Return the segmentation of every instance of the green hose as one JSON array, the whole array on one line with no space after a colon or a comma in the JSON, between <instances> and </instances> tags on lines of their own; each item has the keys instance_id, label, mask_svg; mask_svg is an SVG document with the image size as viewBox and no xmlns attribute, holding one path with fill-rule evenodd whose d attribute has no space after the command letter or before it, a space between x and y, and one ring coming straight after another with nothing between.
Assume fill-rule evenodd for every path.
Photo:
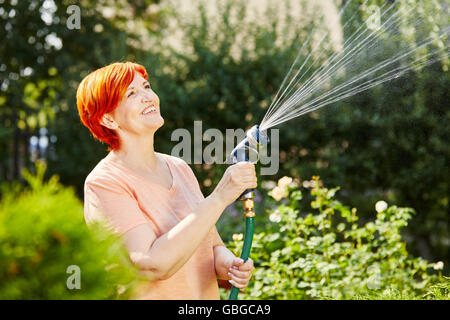
<instances>
[{"instance_id":1,"label":"green hose","mask_svg":"<svg viewBox=\"0 0 450 320\"><path fill-rule=\"evenodd\" d=\"M247 217L246 220L245 232L243 248L241 254L240 258L244 260L245 263L248 260L252 244L254 229L254 217ZM229 300L237 300L237 297L240 289L233 286L231 289L231 294L230 292Z\"/></svg>"}]
</instances>

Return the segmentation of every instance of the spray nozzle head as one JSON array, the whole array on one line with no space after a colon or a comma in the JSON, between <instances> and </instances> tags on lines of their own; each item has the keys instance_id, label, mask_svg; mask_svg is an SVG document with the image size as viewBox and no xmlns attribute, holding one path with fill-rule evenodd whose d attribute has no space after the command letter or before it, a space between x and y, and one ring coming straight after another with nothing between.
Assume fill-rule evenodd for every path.
<instances>
[{"instance_id":1,"label":"spray nozzle head","mask_svg":"<svg viewBox=\"0 0 450 320\"><path fill-rule=\"evenodd\" d=\"M260 131L258 125L255 125L246 131L246 138L243 140L236 146L228 157L226 162L232 164L243 161L251 162L252 163L256 163L259 158L259 154L258 150L263 147L267 146L269 139L267 135L266 131Z\"/></svg>"},{"instance_id":2,"label":"spray nozzle head","mask_svg":"<svg viewBox=\"0 0 450 320\"><path fill-rule=\"evenodd\" d=\"M259 125L255 125L249 129L246 134L249 141L254 147L264 147L268 145L269 139L267 134L266 131L262 131L259 129Z\"/></svg>"}]
</instances>

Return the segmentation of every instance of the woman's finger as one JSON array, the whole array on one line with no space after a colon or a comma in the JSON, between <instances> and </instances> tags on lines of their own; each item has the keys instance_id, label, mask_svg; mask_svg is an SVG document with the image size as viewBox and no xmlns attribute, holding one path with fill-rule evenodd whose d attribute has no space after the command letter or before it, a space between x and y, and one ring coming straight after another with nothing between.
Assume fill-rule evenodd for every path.
<instances>
[{"instance_id":1,"label":"woman's finger","mask_svg":"<svg viewBox=\"0 0 450 320\"><path fill-rule=\"evenodd\" d=\"M257 183L257 179L256 179L253 177L242 177L240 183L241 183L245 185L249 184L253 184Z\"/></svg>"},{"instance_id":2,"label":"woman's finger","mask_svg":"<svg viewBox=\"0 0 450 320\"><path fill-rule=\"evenodd\" d=\"M236 257L230 262L232 263L227 266L229 266L228 269L234 268L233 269L239 268L243 263L244 265L244 260L240 258Z\"/></svg>"},{"instance_id":3,"label":"woman's finger","mask_svg":"<svg viewBox=\"0 0 450 320\"><path fill-rule=\"evenodd\" d=\"M250 273L247 271L242 271L235 269L231 268L228 275L231 277L233 275L238 278L245 279L249 279L251 277L251 273Z\"/></svg>"},{"instance_id":4,"label":"woman's finger","mask_svg":"<svg viewBox=\"0 0 450 320\"><path fill-rule=\"evenodd\" d=\"M254 264L252 259L250 257L245 263L239 266L239 270L242 271L253 271L254 267Z\"/></svg>"},{"instance_id":5,"label":"woman's finger","mask_svg":"<svg viewBox=\"0 0 450 320\"><path fill-rule=\"evenodd\" d=\"M238 284L239 285L245 286L244 287L248 285L249 280L245 279L244 279L233 277L231 280Z\"/></svg>"},{"instance_id":6,"label":"woman's finger","mask_svg":"<svg viewBox=\"0 0 450 320\"><path fill-rule=\"evenodd\" d=\"M247 286L246 282L245 284L239 283L235 281L232 279L233 280L229 280L229 283L233 285L234 287L242 289L246 287Z\"/></svg>"}]
</instances>

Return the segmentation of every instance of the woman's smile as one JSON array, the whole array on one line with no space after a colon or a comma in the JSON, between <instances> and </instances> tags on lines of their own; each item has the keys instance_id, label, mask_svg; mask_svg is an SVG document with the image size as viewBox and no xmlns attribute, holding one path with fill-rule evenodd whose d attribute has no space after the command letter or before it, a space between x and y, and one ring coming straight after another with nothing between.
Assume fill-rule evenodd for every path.
<instances>
[{"instance_id":1,"label":"woman's smile","mask_svg":"<svg viewBox=\"0 0 450 320\"><path fill-rule=\"evenodd\" d=\"M141 115L145 115L144 116L153 114L157 114L158 112L157 108L153 105L155 104L150 104L149 106L145 107L145 108L141 113Z\"/></svg>"}]
</instances>

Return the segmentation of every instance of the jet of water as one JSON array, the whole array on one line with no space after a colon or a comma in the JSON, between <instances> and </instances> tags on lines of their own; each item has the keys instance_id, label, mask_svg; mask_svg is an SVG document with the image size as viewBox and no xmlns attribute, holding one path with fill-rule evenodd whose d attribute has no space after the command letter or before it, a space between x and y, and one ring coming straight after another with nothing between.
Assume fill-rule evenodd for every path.
<instances>
[{"instance_id":1,"label":"jet of water","mask_svg":"<svg viewBox=\"0 0 450 320\"><path fill-rule=\"evenodd\" d=\"M448 46L443 49L433 45L439 40L447 41L450 29L448 25L428 36L420 38L426 31L424 18L415 18L416 6L412 6L408 9L395 10L397 2L386 1L379 9L379 25L375 27L369 24L370 17L353 32L343 44L343 49L335 52L328 58L324 57L325 51L316 52L322 47L323 41L328 38L326 33L317 43L297 68L299 62L306 46L311 40L311 33L303 45L271 104L268 109L260 125L260 130L263 131L269 128L323 107L404 75L411 71L416 71L430 64L448 57L449 51ZM413 17L412 27L416 30L416 42L412 45L404 46L402 35L399 31L399 24ZM355 18L355 12L343 26L344 32L351 24ZM316 69L304 80L309 71L322 61L320 66ZM340 11L340 17L344 13L350 0ZM392 50L387 46L396 47ZM367 0L361 6L366 6Z\"/></svg>"}]
</instances>

